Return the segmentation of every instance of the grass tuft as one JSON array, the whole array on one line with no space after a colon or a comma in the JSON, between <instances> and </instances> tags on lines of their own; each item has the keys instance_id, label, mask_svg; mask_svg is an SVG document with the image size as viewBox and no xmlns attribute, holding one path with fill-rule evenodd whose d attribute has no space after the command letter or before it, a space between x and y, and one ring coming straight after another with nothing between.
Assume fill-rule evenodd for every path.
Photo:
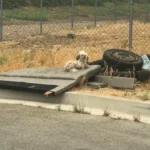
<instances>
[{"instance_id":1,"label":"grass tuft","mask_svg":"<svg viewBox=\"0 0 150 150\"><path fill-rule=\"evenodd\" d=\"M8 58L4 56L1 56L0 59L0 65L3 65L8 62Z\"/></svg>"},{"instance_id":2,"label":"grass tuft","mask_svg":"<svg viewBox=\"0 0 150 150\"><path fill-rule=\"evenodd\" d=\"M136 122L140 122L140 115L135 115L134 117L133 115L133 120Z\"/></svg>"},{"instance_id":3,"label":"grass tuft","mask_svg":"<svg viewBox=\"0 0 150 150\"><path fill-rule=\"evenodd\" d=\"M140 99L144 101L146 101L150 99L149 96L149 91L148 90L144 90L144 91L141 95Z\"/></svg>"},{"instance_id":4,"label":"grass tuft","mask_svg":"<svg viewBox=\"0 0 150 150\"><path fill-rule=\"evenodd\" d=\"M106 110L105 108L103 116L106 117L110 116L110 113L107 108Z\"/></svg>"}]
</instances>

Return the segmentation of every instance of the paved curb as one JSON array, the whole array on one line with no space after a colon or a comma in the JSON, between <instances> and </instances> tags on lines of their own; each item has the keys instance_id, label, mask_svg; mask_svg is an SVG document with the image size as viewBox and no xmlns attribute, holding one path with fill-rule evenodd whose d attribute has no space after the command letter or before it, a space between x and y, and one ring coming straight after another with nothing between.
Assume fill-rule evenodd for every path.
<instances>
[{"instance_id":1,"label":"paved curb","mask_svg":"<svg viewBox=\"0 0 150 150\"><path fill-rule=\"evenodd\" d=\"M125 120L129 120L139 122L150 124L150 102L135 101L124 99L112 97L97 96L88 94L84 94L77 92L68 92L61 95L57 96L44 97L42 94L17 91L7 90L0 90L0 103L7 104L17 104L27 106L39 107L44 108L62 111L67 111L86 114L96 115L109 117L117 120L121 119Z\"/></svg>"},{"instance_id":2,"label":"paved curb","mask_svg":"<svg viewBox=\"0 0 150 150\"><path fill-rule=\"evenodd\" d=\"M0 99L0 104L11 104L27 106L35 107L40 108L44 108L53 110L64 111L72 112L76 113L80 113L94 115L100 116L109 117L116 120L127 120L139 122L143 123L150 124L150 119L149 117L141 116L137 116L131 115L124 113L122 113L114 111L110 112L109 110L95 109L90 108L86 107L83 107L83 108L72 105L58 104L47 104L40 102L35 102L16 100L10 100Z\"/></svg>"}]
</instances>

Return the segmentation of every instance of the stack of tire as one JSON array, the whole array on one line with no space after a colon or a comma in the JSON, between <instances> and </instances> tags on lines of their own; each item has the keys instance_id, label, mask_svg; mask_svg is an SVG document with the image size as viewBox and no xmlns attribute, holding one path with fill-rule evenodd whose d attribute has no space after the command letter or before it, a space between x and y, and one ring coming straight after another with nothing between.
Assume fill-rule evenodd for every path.
<instances>
[{"instance_id":1,"label":"stack of tire","mask_svg":"<svg viewBox=\"0 0 150 150\"><path fill-rule=\"evenodd\" d=\"M143 62L142 57L130 51L125 50L121 49L109 49L105 51L103 55L103 60L108 66L109 69L111 67L115 72L116 70L120 72L120 74L129 70L132 72L134 71L134 73L136 76L137 80L142 81L140 82L147 81L150 77L150 71L146 70L142 70ZM150 55L146 55L148 56L149 59L150 57Z\"/></svg>"}]
</instances>

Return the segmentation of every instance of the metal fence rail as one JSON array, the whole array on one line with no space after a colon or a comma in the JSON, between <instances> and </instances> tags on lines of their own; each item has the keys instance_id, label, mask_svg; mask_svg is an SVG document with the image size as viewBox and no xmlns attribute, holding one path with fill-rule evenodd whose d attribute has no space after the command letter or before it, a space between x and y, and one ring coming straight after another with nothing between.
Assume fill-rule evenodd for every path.
<instances>
[{"instance_id":1,"label":"metal fence rail","mask_svg":"<svg viewBox=\"0 0 150 150\"><path fill-rule=\"evenodd\" d=\"M143 48L149 50L150 46L149 37L150 39L150 19L149 15L150 7L150 1L146 0L140 1L140 3L135 0L125 0L121 3L120 0L106 1L102 4L102 0L94 0L90 3L86 5L76 3L76 0L67 0L67 4L58 6L50 7L44 5L44 0L40 0L39 3L40 4L32 5L27 4L23 6L12 8L7 7L7 3L3 4L3 0L0 0L0 40L19 40L22 38L27 38L28 36L42 34L48 34L52 36L51 41L54 45L60 42L58 36L66 36L69 34L74 34L80 36L79 40L74 42L77 46L84 47L94 47L94 45L100 46L102 50L113 47L120 48L124 48L132 50L136 49L138 52L141 48L142 44Z\"/></svg>"}]
</instances>

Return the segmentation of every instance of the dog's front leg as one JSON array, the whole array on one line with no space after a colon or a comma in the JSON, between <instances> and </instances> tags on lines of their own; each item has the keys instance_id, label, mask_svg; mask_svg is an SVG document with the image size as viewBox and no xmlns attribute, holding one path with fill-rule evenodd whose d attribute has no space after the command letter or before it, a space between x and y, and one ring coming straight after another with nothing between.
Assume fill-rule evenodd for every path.
<instances>
[{"instance_id":1,"label":"dog's front leg","mask_svg":"<svg viewBox=\"0 0 150 150\"><path fill-rule=\"evenodd\" d=\"M88 68L90 66L87 64L85 64L85 68Z\"/></svg>"},{"instance_id":2,"label":"dog's front leg","mask_svg":"<svg viewBox=\"0 0 150 150\"><path fill-rule=\"evenodd\" d=\"M78 70L74 68L70 70L70 72L74 72L73 73L78 71Z\"/></svg>"}]
</instances>

